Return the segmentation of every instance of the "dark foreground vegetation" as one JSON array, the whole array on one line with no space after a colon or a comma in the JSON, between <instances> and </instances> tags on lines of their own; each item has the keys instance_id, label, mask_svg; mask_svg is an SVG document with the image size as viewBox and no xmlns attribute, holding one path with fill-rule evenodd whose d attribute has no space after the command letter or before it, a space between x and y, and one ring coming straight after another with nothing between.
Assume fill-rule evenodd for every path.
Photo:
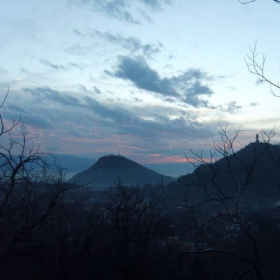
<instances>
[{"instance_id":1,"label":"dark foreground vegetation","mask_svg":"<svg viewBox=\"0 0 280 280\"><path fill-rule=\"evenodd\" d=\"M44 159L45 154L35 147L21 120L6 126L0 114L0 279L122 279L280 279L280 222L279 171L280 146L269 144L272 134L263 134L263 142L252 143L239 152L234 151L234 142L239 133L230 138L225 128L221 133L221 144L213 145L210 162L204 160L203 154L192 154L199 164L192 174L181 177L177 181L167 185L162 183L133 186L126 186L120 181L113 186L97 190L74 181L65 182L62 168L49 165ZM6 137L10 132L12 137Z\"/></svg>"}]
</instances>

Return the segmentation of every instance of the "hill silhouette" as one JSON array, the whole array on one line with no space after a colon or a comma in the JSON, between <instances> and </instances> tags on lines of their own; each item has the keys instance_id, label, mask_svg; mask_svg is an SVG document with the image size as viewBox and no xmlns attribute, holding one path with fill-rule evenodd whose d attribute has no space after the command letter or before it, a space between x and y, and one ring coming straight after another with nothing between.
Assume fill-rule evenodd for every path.
<instances>
[{"instance_id":1,"label":"hill silhouette","mask_svg":"<svg viewBox=\"0 0 280 280\"><path fill-rule=\"evenodd\" d=\"M165 183L169 183L174 180L173 178L168 176L162 175L139 164L122 156L118 155L111 155L107 156L104 156L98 159L96 163L88 169L77 174L70 179L71 182L75 182L92 185L100 187L105 187L113 185L119 181L125 184L132 185L139 184L156 183L162 180Z\"/></svg>"},{"instance_id":2,"label":"hill silhouette","mask_svg":"<svg viewBox=\"0 0 280 280\"><path fill-rule=\"evenodd\" d=\"M215 162L210 164L202 164L196 168L196 170L190 174L182 176L176 181L172 182L168 187L168 194L173 197L185 197L187 192L189 199L197 202L201 202L210 199L220 199L226 197L235 197L241 189L243 191L242 198L249 202L250 201L263 200L267 198L280 199L280 146L263 143L251 143L234 154L230 154Z\"/></svg>"}]
</instances>

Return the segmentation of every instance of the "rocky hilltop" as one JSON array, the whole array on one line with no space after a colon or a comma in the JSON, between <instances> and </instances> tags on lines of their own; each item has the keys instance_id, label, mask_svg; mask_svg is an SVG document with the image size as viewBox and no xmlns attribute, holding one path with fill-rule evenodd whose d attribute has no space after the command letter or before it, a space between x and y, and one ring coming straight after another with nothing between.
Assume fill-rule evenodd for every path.
<instances>
[{"instance_id":1,"label":"rocky hilltop","mask_svg":"<svg viewBox=\"0 0 280 280\"><path fill-rule=\"evenodd\" d=\"M162 180L165 183L169 183L175 179L171 177L160 174L137 163L122 156L118 155L110 155L108 156L104 156L98 159L96 163L88 169L77 174L70 179L71 182L74 182L91 185L99 187L106 187L115 185L119 181L124 184L131 185L141 184L142 185L150 183L154 184Z\"/></svg>"},{"instance_id":2,"label":"rocky hilltop","mask_svg":"<svg viewBox=\"0 0 280 280\"><path fill-rule=\"evenodd\" d=\"M248 202L257 199L261 200L268 199L280 199L280 193L279 189L280 179L280 145L274 145L263 143L251 143L234 154L229 154L222 158L211 164L202 164L192 173L187 175L181 176L178 180L171 183L168 188L169 194L178 197L182 197L187 191L189 199L193 199L200 202L209 199L220 199L226 197L235 197L242 189L242 198Z\"/></svg>"}]
</instances>

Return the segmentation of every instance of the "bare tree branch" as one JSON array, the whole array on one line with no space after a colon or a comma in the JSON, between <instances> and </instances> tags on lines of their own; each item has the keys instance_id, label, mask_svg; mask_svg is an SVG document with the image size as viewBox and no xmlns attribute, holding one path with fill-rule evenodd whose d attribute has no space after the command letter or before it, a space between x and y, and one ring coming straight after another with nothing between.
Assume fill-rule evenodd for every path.
<instances>
[{"instance_id":1,"label":"bare tree branch","mask_svg":"<svg viewBox=\"0 0 280 280\"><path fill-rule=\"evenodd\" d=\"M244 1L244 2L240 0L239 1L239 3L244 4L248 4L254 2L258 1L256 0ZM280 4L280 0L271 0L277 4Z\"/></svg>"},{"instance_id":2,"label":"bare tree branch","mask_svg":"<svg viewBox=\"0 0 280 280\"><path fill-rule=\"evenodd\" d=\"M276 82L267 77L267 75L265 72L265 65L267 57L267 55L263 53L260 59L259 54L257 51L257 42L256 42L254 47L253 48L249 48L250 54L249 52L244 60L250 73L251 73L259 77L258 83L267 82L270 86L270 93L276 97L280 97L280 95L275 94L275 89L280 89L280 85L279 82Z\"/></svg>"},{"instance_id":3,"label":"bare tree branch","mask_svg":"<svg viewBox=\"0 0 280 280\"><path fill-rule=\"evenodd\" d=\"M6 128L1 110L0 113L0 138L6 138L0 144L0 267L2 267L7 260L15 255L18 248L28 248L38 239L38 235L42 234L48 227L54 227L59 223L54 213L60 207L64 193L74 188L73 184L65 184L63 169L51 166L44 157L50 153L41 152L40 147L33 144L34 137L29 135L24 124L19 117L18 121L13 121L12 125ZM9 93L8 89L3 101L0 105L0 110L2 109Z\"/></svg>"}]
</instances>

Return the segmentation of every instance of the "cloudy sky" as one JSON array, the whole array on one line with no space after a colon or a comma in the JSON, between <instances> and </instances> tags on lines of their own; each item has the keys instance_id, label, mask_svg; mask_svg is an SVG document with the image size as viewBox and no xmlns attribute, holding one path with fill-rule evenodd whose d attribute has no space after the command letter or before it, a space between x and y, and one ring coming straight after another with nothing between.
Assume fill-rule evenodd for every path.
<instances>
[{"instance_id":1,"label":"cloudy sky","mask_svg":"<svg viewBox=\"0 0 280 280\"><path fill-rule=\"evenodd\" d=\"M249 51L258 41L258 52L267 54L266 70L269 78L276 80L279 76L280 44L279 28L280 24L280 6L271 1L259 0L248 5L241 5L238 0L50 0L1 0L0 19L0 97L4 97L9 86L10 93L3 109L4 118L10 120L21 115L30 133L37 135L42 147L54 153L79 155L97 158L108 153L119 153L141 163L179 162L183 160L188 150L208 150L209 144L219 140L218 130L227 124L229 133L240 128L240 136L235 144L237 148L254 141L255 134L262 129L272 129L275 125L277 134L280 116L279 99L271 95L267 84L257 82L257 77L249 73L244 60Z\"/></svg>"}]
</instances>

